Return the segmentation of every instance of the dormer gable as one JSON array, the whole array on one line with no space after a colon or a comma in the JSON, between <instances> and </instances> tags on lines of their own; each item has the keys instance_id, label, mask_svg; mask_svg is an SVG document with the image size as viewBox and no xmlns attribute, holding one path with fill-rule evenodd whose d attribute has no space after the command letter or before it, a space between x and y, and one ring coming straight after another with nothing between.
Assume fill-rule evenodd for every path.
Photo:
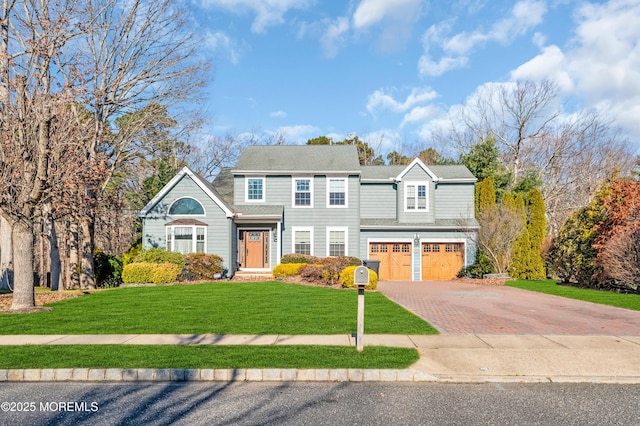
<instances>
[{"instance_id":1,"label":"dormer gable","mask_svg":"<svg viewBox=\"0 0 640 426\"><path fill-rule=\"evenodd\" d=\"M413 179L417 178L419 174L423 174L423 176L419 178L423 180L428 179L434 182L438 182L440 179L433 171L418 158L415 158L410 164L406 166L402 172L393 179L397 182L400 182L406 179L409 175L413 175ZM416 170L420 170L421 173L414 173Z\"/></svg>"},{"instance_id":2,"label":"dormer gable","mask_svg":"<svg viewBox=\"0 0 640 426\"><path fill-rule=\"evenodd\" d=\"M222 198L212 186L210 183L194 172L185 166L172 178L140 212L137 216L144 217L176 186L185 176L190 178L214 203L218 205L228 218L233 217L234 214L230 207L224 202Z\"/></svg>"}]
</instances>

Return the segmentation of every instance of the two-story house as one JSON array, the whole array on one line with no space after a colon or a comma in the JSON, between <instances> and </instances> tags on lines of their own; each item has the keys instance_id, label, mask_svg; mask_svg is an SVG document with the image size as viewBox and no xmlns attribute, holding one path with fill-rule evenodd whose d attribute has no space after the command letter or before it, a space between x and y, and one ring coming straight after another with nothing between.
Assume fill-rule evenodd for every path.
<instances>
[{"instance_id":1,"label":"two-story house","mask_svg":"<svg viewBox=\"0 0 640 426\"><path fill-rule=\"evenodd\" d=\"M173 251L214 253L223 257L229 277L238 271L271 271L286 253L302 253L321 257L345 255L380 261L380 280L428 280L453 278L461 268L474 263L476 250L474 239L478 226L474 216L474 177L465 166L427 166L418 159L406 166L360 166L356 147L347 145L314 145L281 146L252 146L245 151L233 168L223 170L211 184L187 168L180 171L140 212L143 222L143 248L160 247Z\"/></svg>"}]
</instances>

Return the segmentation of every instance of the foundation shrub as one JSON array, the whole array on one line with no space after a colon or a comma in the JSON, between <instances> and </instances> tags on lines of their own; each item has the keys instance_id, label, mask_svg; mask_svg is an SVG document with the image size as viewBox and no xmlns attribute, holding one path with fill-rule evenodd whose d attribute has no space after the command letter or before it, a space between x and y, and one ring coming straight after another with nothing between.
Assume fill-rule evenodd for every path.
<instances>
[{"instance_id":1,"label":"foundation shrub","mask_svg":"<svg viewBox=\"0 0 640 426\"><path fill-rule=\"evenodd\" d=\"M282 256L281 260L281 264L314 264L318 262L318 257L302 254L291 253L286 255Z\"/></svg>"},{"instance_id":2,"label":"foundation shrub","mask_svg":"<svg viewBox=\"0 0 640 426\"><path fill-rule=\"evenodd\" d=\"M142 262L155 263L161 263L168 262L179 266L181 271L185 265L185 257L183 254L176 252L172 252L159 248L151 248L153 249L141 250L135 255L132 261L134 263Z\"/></svg>"},{"instance_id":3,"label":"foundation shrub","mask_svg":"<svg viewBox=\"0 0 640 426\"><path fill-rule=\"evenodd\" d=\"M219 256L214 254L196 253L191 253L184 256L185 264L184 268L180 274L180 281L201 280L210 280L215 279L216 274L221 274L225 271L222 265L223 259Z\"/></svg>"},{"instance_id":4,"label":"foundation shrub","mask_svg":"<svg viewBox=\"0 0 640 426\"><path fill-rule=\"evenodd\" d=\"M313 282L317 282L322 280L323 266L316 264L308 264L303 266L299 269L299 273L300 277L306 281Z\"/></svg>"},{"instance_id":5,"label":"foundation shrub","mask_svg":"<svg viewBox=\"0 0 640 426\"><path fill-rule=\"evenodd\" d=\"M152 271L151 282L155 284L165 284L179 281L178 280L178 276L181 272L181 268L177 265L172 263L166 262L154 264Z\"/></svg>"},{"instance_id":6,"label":"foundation shrub","mask_svg":"<svg viewBox=\"0 0 640 426\"><path fill-rule=\"evenodd\" d=\"M285 264L281 263L274 268L272 272L274 278L278 278L294 276L300 275L301 268L308 265L305 263L287 263Z\"/></svg>"},{"instance_id":7,"label":"foundation shrub","mask_svg":"<svg viewBox=\"0 0 640 426\"><path fill-rule=\"evenodd\" d=\"M354 280L354 273L357 266L352 265L345 268L340 274L339 278L341 283L343 287L348 288L356 288ZM369 283L365 287L366 290L374 290L377 288L378 280L378 276L373 270L369 269Z\"/></svg>"}]
</instances>

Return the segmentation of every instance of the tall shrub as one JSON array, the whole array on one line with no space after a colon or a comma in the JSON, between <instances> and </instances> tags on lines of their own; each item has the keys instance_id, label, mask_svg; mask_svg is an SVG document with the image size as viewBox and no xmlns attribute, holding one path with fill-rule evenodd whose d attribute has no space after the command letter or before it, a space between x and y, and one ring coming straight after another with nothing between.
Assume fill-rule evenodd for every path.
<instances>
[{"instance_id":1,"label":"tall shrub","mask_svg":"<svg viewBox=\"0 0 640 426\"><path fill-rule=\"evenodd\" d=\"M530 268L527 279L546 279L546 273L543 256L543 246L546 236L546 215L544 201L541 193L537 189L533 189L527 194L528 217L527 228L530 240L530 251L529 255L530 261Z\"/></svg>"}]
</instances>

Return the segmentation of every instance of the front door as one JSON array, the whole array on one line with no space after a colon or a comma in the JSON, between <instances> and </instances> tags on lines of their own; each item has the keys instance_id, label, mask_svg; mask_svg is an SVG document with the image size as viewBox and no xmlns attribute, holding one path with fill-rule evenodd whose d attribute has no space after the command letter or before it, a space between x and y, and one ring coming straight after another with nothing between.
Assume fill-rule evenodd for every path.
<instances>
[{"instance_id":1,"label":"front door","mask_svg":"<svg viewBox=\"0 0 640 426\"><path fill-rule=\"evenodd\" d=\"M240 257L241 263L240 267L250 269L260 269L269 268L269 230L240 230L240 245L241 255Z\"/></svg>"}]
</instances>

